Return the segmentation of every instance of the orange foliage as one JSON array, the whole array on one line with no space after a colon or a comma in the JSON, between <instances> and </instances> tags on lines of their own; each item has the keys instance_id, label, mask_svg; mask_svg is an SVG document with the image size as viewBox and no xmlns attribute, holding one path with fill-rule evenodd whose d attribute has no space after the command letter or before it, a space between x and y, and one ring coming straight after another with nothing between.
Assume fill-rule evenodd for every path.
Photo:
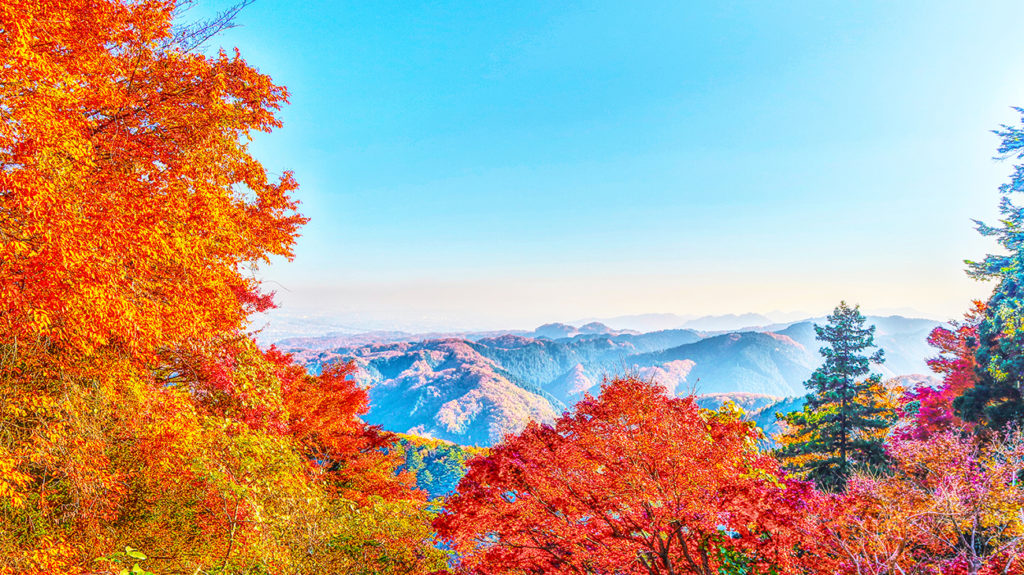
<instances>
[{"instance_id":1,"label":"orange foliage","mask_svg":"<svg viewBox=\"0 0 1024 575\"><path fill-rule=\"evenodd\" d=\"M357 367L352 363L326 365L319 376L314 377L303 374L289 379L284 391L286 406L292 416L289 422L289 431L301 446L304 454L319 472L345 497L362 501L369 492L389 500L406 499L425 499L424 494L414 490L415 478L404 472L396 476L394 470L404 462L397 451L387 448L397 441L397 436L367 425L359 417L368 411L368 395L350 377ZM285 367L290 358L271 350Z\"/></svg>"},{"instance_id":2,"label":"orange foliage","mask_svg":"<svg viewBox=\"0 0 1024 575\"><path fill-rule=\"evenodd\" d=\"M238 327L248 312L264 305L249 267L274 255L290 256L297 228L303 221L290 194L297 185L289 172L272 181L259 163L249 155L246 142L251 130L267 131L281 124L274 114L287 97L285 89L247 65L237 53L212 56L181 50L171 27L174 1L135 3L86 0L5 2L0 10L0 58L6 65L0 88L4 117L0 132L0 341L18 342L18 358L25 362L41 351L49 362L56 352L65 352L60 369L106 350L148 361L154 352L192 341L205 341Z\"/></svg>"},{"instance_id":3,"label":"orange foliage","mask_svg":"<svg viewBox=\"0 0 1024 575\"><path fill-rule=\"evenodd\" d=\"M244 331L249 314L272 305L255 278L256 267L276 255L289 258L302 217L292 196L297 184L289 172L274 178L247 151L251 133L280 126L277 113L288 92L247 64L236 51L208 56L193 50L197 41L217 31L225 19L183 30L172 27L175 0L16 0L0 3L0 59L4 67L0 103L0 573L115 573L137 561L158 572L285 573L427 571L444 565L444 553L432 547L426 509L383 449L393 438L362 423L366 394L337 370L313 378L277 351L262 352Z\"/></svg>"}]
</instances>

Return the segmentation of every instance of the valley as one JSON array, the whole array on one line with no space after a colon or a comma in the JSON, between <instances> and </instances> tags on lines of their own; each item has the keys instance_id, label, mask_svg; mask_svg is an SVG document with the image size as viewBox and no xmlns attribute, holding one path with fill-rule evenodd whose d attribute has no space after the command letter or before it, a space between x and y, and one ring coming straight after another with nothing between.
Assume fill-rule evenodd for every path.
<instances>
[{"instance_id":1,"label":"valley","mask_svg":"<svg viewBox=\"0 0 1024 575\"><path fill-rule=\"evenodd\" d=\"M370 408L365 421L391 431L475 446L491 446L508 434L520 432L530 420L549 424L586 394L597 395L604 380L626 374L656 380L677 395L697 394L711 408L731 399L770 432L774 427L774 413L783 408L799 409L805 381L822 360L813 328L816 318L791 323L748 327L723 332L681 328L645 332L614 328L596 321L577 326L556 323L541 325L533 331L434 333L373 332L284 339L276 345L315 373L325 365L353 360L358 367L357 380L369 390ZM934 354L925 340L937 321L897 316L867 318L876 328L876 342L886 353L886 362L877 369L884 377L913 376L916 381L930 374L924 359ZM699 319L703 325L720 325L730 320L766 317L749 315Z\"/></svg>"}]
</instances>

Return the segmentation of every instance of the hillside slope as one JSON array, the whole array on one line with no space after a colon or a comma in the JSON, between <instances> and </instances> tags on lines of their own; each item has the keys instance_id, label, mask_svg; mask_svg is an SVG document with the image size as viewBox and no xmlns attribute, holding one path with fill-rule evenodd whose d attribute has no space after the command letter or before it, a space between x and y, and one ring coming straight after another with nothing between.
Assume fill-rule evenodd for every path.
<instances>
[{"instance_id":1,"label":"hillside slope","mask_svg":"<svg viewBox=\"0 0 1024 575\"><path fill-rule=\"evenodd\" d=\"M704 334L688 329L664 330L641 334L611 329L597 322L579 327L550 323L532 332L461 334L457 337L388 333L382 335L386 342L367 342L374 336L364 334L296 339L282 342L283 349L293 353L315 372L325 363L354 360L360 368L358 379L370 388L371 409L366 421L393 431L437 438L465 445L488 446L500 441L505 434L520 431L528 421L550 422L587 393L596 394L603 380L627 373L660 382L674 394L696 393L710 406L731 398L753 415L764 408L768 398L799 397L805 393L803 383L821 362L812 320L774 327L778 332L747 331L738 333ZM878 326L876 341L886 350L887 362L880 371L888 378L897 374L927 373L924 359L933 353L925 338L937 322L894 317L868 319Z\"/></svg>"}]
</instances>

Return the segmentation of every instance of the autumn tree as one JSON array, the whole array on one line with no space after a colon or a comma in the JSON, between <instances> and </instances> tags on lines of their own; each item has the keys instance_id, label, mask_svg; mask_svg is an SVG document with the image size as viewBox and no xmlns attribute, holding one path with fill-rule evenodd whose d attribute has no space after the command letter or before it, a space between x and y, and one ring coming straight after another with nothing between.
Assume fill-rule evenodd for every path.
<instances>
[{"instance_id":1,"label":"autumn tree","mask_svg":"<svg viewBox=\"0 0 1024 575\"><path fill-rule=\"evenodd\" d=\"M983 573L1022 574L1024 569L1024 492L1018 484L1024 452L1024 437L1018 432L995 436L983 443L964 429L949 428L932 434L925 440L910 437L894 438L889 446L893 459L893 474L886 476L855 476L851 481L840 513L828 527L828 543L841 558L837 572L855 574L954 574L975 575Z\"/></svg>"},{"instance_id":2,"label":"autumn tree","mask_svg":"<svg viewBox=\"0 0 1024 575\"><path fill-rule=\"evenodd\" d=\"M397 460L383 452L392 438L362 423L366 396L341 368L313 377L276 352L259 349L246 332L249 314L272 305L257 278L257 268L275 256L290 258L300 224L291 172L272 176L248 151L251 134L281 126L277 113L288 92L245 62L237 51L207 54L195 48L229 22L234 10L207 23L175 28L176 1L68 0L0 2L0 316L0 573L115 573L140 560L144 569L164 573L424 573L444 566L446 554L433 545L428 510L395 472Z\"/></svg>"},{"instance_id":3,"label":"autumn tree","mask_svg":"<svg viewBox=\"0 0 1024 575\"><path fill-rule=\"evenodd\" d=\"M1000 186L1000 226L990 226L978 221L978 230L983 235L995 238L1006 253L986 256L982 261L969 262L968 274L976 279L996 279L998 283L986 306L984 317L978 328L977 369L978 381L956 400L956 409L965 419L981 423L991 429L1000 430L1008 423L1024 423L1024 399L1021 392L1024 381L1024 332L1020 329L1024 321L1024 233L1024 211L1012 202L1010 195L1024 190L1024 163L1017 163L1009 181ZM1003 126L997 133L1002 140L998 152L1005 158L1024 159L1024 128L1017 126ZM1024 114L1024 108L1016 108L1018 112Z\"/></svg>"},{"instance_id":4,"label":"autumn tree","mask_svg":"<svg viewBox=\"0 0 1024 575\"><path fill-rule=\"evenodd\" d=\"M369 411L369 400L366 390L356 385L351 376L356 369L352 363L326 365L318 376L310 376L304 372L284 382L283 398L290 415L288 430L320 480L338 494L348 499L362 501L371 494L386 500L424 501L425 494L415 489L415 478L411 473L395 471L405 462L397 445L398 437L366 423L360 418ZM276 354L275 359L287 368L295 369L290 357Z\"/></svg>"},{"instance_id":5,"label":"autumn tree","mask_svg":"<svg viewBox=\"0 0 1024 575\"><path fill-rule=\"evenodd\" d=\"M761 573L802 573L814 542L813 506L816 496L811 485L785 477L771 457L757 451L758 431L734 410L709 411L700 409L691 398L670 398L661 386L634 379L620 379L604 385L599 399L588 396L553 426L532 423L519 435L507 437L486 456L470 460L469 469L435 525L462 556L462 569L468 573L689 573L707 575L728 572Z\"/></svg>"},{"instance_id":6,"label":"autumn tree","mask_svg":"<svg viewBox=\"0 0 1024 575\"><path fill-rule=\"evenodd\" d=\"M887 406L879 398L885 391L879 375L870 373L870 364L883 362L882 349L868 356L866 350L874 347L874 326L865 327L865 320L857 306L851 308L844 301L828 317L825 326L814 325L817 339L826 343L820 350L824 362L804 385L810 389L804 409L783 416L790 430L780 438L779 455L789 468L813 480L822 488L841 491L853 470L883 467L886 461L883 445L884 433L878 432L891 426L895 419L895 406Z\"/></svg>"},{"instance_id":7,"label":"autumn tree","mask_svg":"<svg viewBox=\"0 0 1024 575\"><path fill-rule=\"evenodd\" d=\"M928 360L928 364L934 372L942 376L942 381L936 386L927 383L907 392L902 410L904 417L896 433L901 437L921 440L950 429L959 429L972 426L957 415L954 406L956 399L975 386L978 380L977 364L978 328L985 314L985 304L975 301L974 309L966 314L964 320L951 322L950 327L938 326L928 336L928 343L939 350L939 355Z\"/></svg>"},{"instance_id":8,"label":"autumn tree","mask_svg":"<svg viewBox=\"0 0 1024 575\"><path fill-rule=\"evenodd\" d=\"M247 151L252 131L268 131L281 125L275 113L286 100L287 90L246 64L237 52L209 56L181 49L188 39L177 36L171 24L175 1L134 3L82 1L6 2L0 13L0 50L4 63L4 81L0 86L4 122L0 123L0 285L0 337L18 365L42 357L64 372L109 353L152 364L154 356L236 331L250 312L265 305L252 267L276 255L290 257L298 226L304 222L291 195L297 185L289 172L274 179Z\"/></svg>"},{"instance_id":9,"label":"autumn tree","mask_svg":"<svg viewBox=\"0 0 1024 575\"><path fill-rule=\"evenodd\" d=\"M64 2L9 2L0 7L0 58L4 63L4 79L0 86L0 352L0 395L5 406L0 459L31 478L18 484L11 506L37 508L36 530L18 531L19 545L48 549L52 520L85 521L79 531L97 535L125 502L126 460L116 436L131 428L133 397L179 393L169 404L154 396L155 405L183 407L191 386L171 366L180 356L215 358L226 341L239 338L247 313L268 305L251 271L273 255L289 256L301 218L291 194L296 184L289 173L272 179L246 149L250 131L267 131L279 125L276 114L287 93L234 54L203 55L183 48L198 34L218 28L218 22L179 35L171 25L175 2L80 1ZM66 557L93 553L82 548L58 552Z\"/></svg>"}]
</instances>

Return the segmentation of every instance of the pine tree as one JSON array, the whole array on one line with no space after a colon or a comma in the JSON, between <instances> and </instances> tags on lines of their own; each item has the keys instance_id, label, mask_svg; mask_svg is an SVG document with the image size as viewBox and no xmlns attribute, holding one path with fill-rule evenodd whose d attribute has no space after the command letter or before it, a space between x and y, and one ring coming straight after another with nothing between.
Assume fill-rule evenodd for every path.
<instances>
[{"instance_id":1,"label":"pine tree","mask_svg":"<svg viewBox=\"0 0 1024 575\"><path fill-rule=\"evenodd\" d=\"M1024 424L1024 399L1021 392L1024 387L1024 320L1024 209L1014 204L1008 194L1024 191L1024 163L1017 163L1009 182L1000 186L1001 200L999 205L1001 226L994 227L977 221L978 230L982 235L995 237L1007 253L996 255L988 255L980 262L968 261L970 277L981 280L994 279L1000 281L986 305L985 317L978 327L978 349L976 354L978 382L954 402L957 413L964 419L979 422L991 429L1000 429L1011 423ZM998 151L1004 158L1024 159L1024 127L1004 126L995 133L1003 139ZM1015 109L1024 115L1024 107Z\"/></svg>"},{"instance_id":2,"label":"pine tree","mask_svg":"<svg viewBox=\"0 0 1024 575\"><path fill-rule=\"evenodd\" d=\"M895 412L881 401L880 392L883 388L879 374L870 374L870 365L883 362L883 351L879 349L869 356L865 350L876 347L873 339L875 326L866 327L858 306L850 307L843 301L828 318L825 326L814 325L817 339L827 343L820 351L825 360L804 385L811 390L803 410L782 417L791 429L778 440L782 445L778 452L785 465L795 472L815 481L823 489L842 491L852 471L885 467L886 459L883 445L884 433L879 432L891 425L895 418Z\"/></svg>"}]
</instances>

